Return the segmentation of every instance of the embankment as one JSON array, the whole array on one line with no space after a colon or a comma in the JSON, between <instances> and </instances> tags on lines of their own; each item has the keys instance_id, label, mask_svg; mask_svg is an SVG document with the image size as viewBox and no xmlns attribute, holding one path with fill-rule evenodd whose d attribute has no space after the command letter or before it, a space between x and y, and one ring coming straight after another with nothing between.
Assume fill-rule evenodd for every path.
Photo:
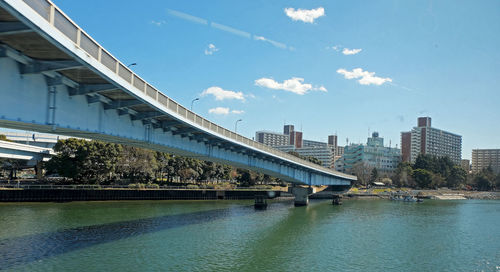
<instances>
[{"instance_id":1,"label":"embankment","mask_svg":"<svg viewBox=\"0 0 500 272\"><path fill-rule=\"evenodd\" d=\"M198 189L177 189L173 190L161 189L142 189L138 190L132 189L40 189L7 189L5 190L0 190L0 202L56 202L79 201L94 201L117 200L205 200L228 199L234 200L241 199L254 199L255 195L267 194L269 198L285 197L289 194L279 191L247 190L232 190Z\"/></svg>"}]
</instances>

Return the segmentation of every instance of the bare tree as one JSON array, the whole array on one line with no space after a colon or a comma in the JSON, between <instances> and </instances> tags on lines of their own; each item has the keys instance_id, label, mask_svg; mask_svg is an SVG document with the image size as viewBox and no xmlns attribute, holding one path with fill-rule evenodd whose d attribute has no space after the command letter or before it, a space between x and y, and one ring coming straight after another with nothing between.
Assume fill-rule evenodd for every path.
<instances>
[{"instance_id":1,"label":"bare tree","mask_svg":"<svg viewBox=\"0 0 500 272\"><path fill-rule=\"evenodd\" d=\"M356 175L358 179L357 184L361 184L365 186L367 186L369 182L371 174L374 168L370 166L363 162L359 162L355 164L354 165L351 171L351 174Z\"/></svg>"}]
</instances>

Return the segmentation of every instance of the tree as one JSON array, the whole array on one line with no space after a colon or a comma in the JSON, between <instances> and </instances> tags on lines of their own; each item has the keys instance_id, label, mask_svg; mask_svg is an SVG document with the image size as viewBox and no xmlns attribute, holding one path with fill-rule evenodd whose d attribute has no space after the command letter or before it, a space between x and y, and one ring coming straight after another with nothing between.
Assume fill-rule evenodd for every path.
<instances>
[{"instance_id":1,"label":"tree","mask_svg":"<svg viewBox=\"0 0 500 272\"><path fill-rule=\"evenodd\" d=\"M432 183L433 179L432 178L432 174L430 171L423 169L417 169L413 171L413 177L417 186L421 188L429 188L429 187Z\"/></svg>"},{"instance_id":2,"label":"tree","mask_svg":"<svg viewBox=\"0 0 500 272\"><path fill-rule=\"evenodd\" d=\"M151 150L145 149L129 146L123 146L123 150L120 157L119 164L119 171L122 177L130 179L131 182L144 182L151 181L154 175L159 168L156 152Z\"/></svg>"},{"instance_id":3,"label":"tree","mask_svg":"<svg viewBox=\"0 0 500 272\"><path fill-rule=\"evenodd\" d=\"M215 177L216 175L217 168L215 163L209 161L206 161L202 162L202 173L200 176L201 180L203 180L207 181Z\"/></svg>"},{"instance_id":4,"label":"tree","mask_svg":"<svg viewBox=\"0 0 500 272\"><path fill-rule=\"evenodd\" d=\"M451 169L450 174L446 179L447 186L450 188L456 188L466 183L467 176L467 172L463 169L461 167L454 165Z\"/></svg>"},{"instance_id":5,"label":"tree","mask_svg":"<svg viewBox=\"0 0 500 272\"><path fill-rule=\"evenodd\" d=\"M425 154L419 154L417 157L413 166L413 169L423 169L429 171L433 171L434 167L434 161L435 161L433 156Z\"/></svg>"},{"instance_id":6,"label":"tree","mask_svg":"<svg viewBox=\"0 0 500 272\"><path fill-rule=\"evenodd\" d=\"M406 162L402 162L398 164L397 168L393 177L393 181L394 185L401 187L403 187L410 186L410 187L415 185L414 181L412 177L413 169L410 163Z\"/></svg>"},{"instance_id":7,"label":"tree","mask_svg":"<svg viewBox=\"0 0 500 272\"><path fill-rule=\"evenodd\" d=\"M485 175L481 173L474 178L474 182L479 190L485 191L490 190L492 189L493 185L493 184L489 178Z\"/></svg>"},{"instance_id":8,"label":"tree","mask_svg":"<svg viewBox=\"0 0 500 272\"><path fill-rule=\"evenodd\" d=\"M62 176L73 179L75 181L86 183L99 183L113 179L116 175L116 168L120 154L122 149L120 145L110 143L106 143L98 141L89 141L81 139L71 138L64 140L59 140L54 149L58 154L54 156L46 165L48 173L57 173Z\"/></svg>"},{"instance_id":9,"label":"tree","mask_svg":"<svg viewBox=\"0 0 500 272\"><path fill-rule=\"evenodd\" d=\"M252 176L251 171L246 169L239 169L238 167L237 171L238 173L237 180L240 184L240 186L247 187L255 185L255 181L253 177Z\"/></svg>"},{"instance_id":10,"label":"tree","mask_svg":"<svg viewBox=\"0 0 500 272\"><path fill-rule=\"evenodd\" d=\"M495 180L496 178L494 173L491 167L489 165L489 167L482 169L474 178L474 182L473 182L477 187L480 190L486 191L488 190L492 190L495 186Z\"/></svg>"},{"instance_id":11,"label":"tree","mask_svg":"<svg viewBox=\"0 0 500 272\"><path fill-rule=\"evenodd\" d=\"M435 188L443 187L446 184L445 179L441 174L437 173L435 173L431 172L432 179L432 183L431 183L430 187Z\"/></svg>"},{"instance_id":12,"label":"tree","mask_svg":"<svg viewBox=\"0 0 500 272\"><path fill-rule=\"evenodd\" d=\"M369 183L372 183L377 181L379 176L378 177L378 172L376 168L374 167L372 170L369 181L371 182Z\"/></svg>"},{"instance_id":13,"label":"tree","mask_svg":"<svg viewBox=\"0 0 500 272\"><path fill-rule=\"evenodd\" d=\"M318 159L318 158L311 156L307 156L302 158L308 161L321 166L322 164L321 160Z\"/></svg>"},{"instance_id":14,"label":"tree","mask_svg":"<svg viewBox=\"0 0 500 272\"><path fill-rule=\"evenodd\" d=\"M359 162L355 164L354 164L352 169L351 170L351 174L356 175L358 179L356 184L363 184L361 185L367 186L368 184L372 169L373 168L369 166L363 162Z\"/></svg>"}]
</instances>

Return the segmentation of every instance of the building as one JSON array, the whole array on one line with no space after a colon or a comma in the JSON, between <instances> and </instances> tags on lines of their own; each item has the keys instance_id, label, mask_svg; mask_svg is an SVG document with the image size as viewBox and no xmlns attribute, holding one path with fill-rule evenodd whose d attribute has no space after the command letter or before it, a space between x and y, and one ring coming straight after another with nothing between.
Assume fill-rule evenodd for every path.
<instances>
[{"instance_id":1,"label":"building","mask_svg":"<svg viewBox=\"0 0 500 272\"><path fill-rule=\"evenodd\" d=\"M337 149L337 143L338 139L337 135L329 135L328 138L328 146L329 144L332 148Z\"/></svg>"},{"instance_id":2,"label":"building","mask_svg":"<svg viewBox=\"0 0 500 272\"><path fill-rule=\"evenodd\" d=\"M472 173L476 173L480 172L483 168L491 167L495 174L500 174L500 149L472 149Z\"/></svg>"},{"instance_id":3,"label":"building","mask_svg":"<svg viewBox=\"0 0 500 272\"><path fill-rule=\"evenodd\" d=\"M402 132L401 135L401 141L402 159L403 162L410 162L411 160L411 132Z\"/></svg>"},{"instance_id":4,"label":"building","mask_svg":"<svg viewBox=\"0 0 500 272\"><path fill-rule=\"evenodd\" d=\"M335 153L336 156L342 156L344 153L344 149L346 149L342 146L337 146L335 150L336 150Z\"/></svg>"},{"instance_id":5,"label":"building","mask_svg":"<svg viewBox=\"0 0 500 272\"><path fill-rule=\"evenodd\" d=\"M329 144L324 142L308 140L303 140L303 147L325 147L329 146Z\"/></svg>"},{"instance_id":6,"label":"building","mask_svg":"<svg viewBox=\"0 0 500 272\"><path fill-rule=\"evenodd\" d=\"M284 125L283 130L283 134L269 131L256 131L256 141L275 148L284 152L288 152L292 151L296 152L301 156L309 156L317 158L322 162L322 166L330 168L334 168L334 163L343 153L343 147L337 146L337 135L328 135L328 142L308 140L303 139L303 133L295 130L294 125Z\"/></svg>"},{"instance_id":7,"label":"building","mask_svg":"<svg viewBox=\"0 0 500 272\"><path fill-rule=\"evenodd\" d=\"M449 132L435 128L431 126L431 117L418 117L417 127L415 127L409 132L402 132L401 135L402 158L406 161L414 163L419 154L425 154L442 157L446 156L450 158L455 164L460 165L461 162L462 136Z\"/></svg>"},{"instance_id":8,"label":"building","mask_svg":"<svg viewBox=\"0 0 500 272\"><path fill-rule=\"evenodd\" d=\"M264 144L270 146L279 146L292 145L300 149L303 145L302 132L295 131L293 125L285 125L283 130L283 134L275 132L265 131L257 131L255 137L256 141Z\"/></svg>"},{"instance_id":9,"label":"building","mask_svg":"<svg viewBox=\"0 0 500 272\"><path fill-rule=\"evenodd\" d=\"M333 168L334 166L334 158L335 154L333 149L327 146L305 146L297 149L294 145L288 145L286 146L275 146L275 148L284 152L291 152L289 151L297 152L300 156L307 157L312 157L316 158L321 161L322 167Z\"/></svg>"},{"instance_id":10,"label":"building","mask_svg":"<svg viewBox=\"0 0 500 272\"><path fill-rule=\"evenodd\" d=\"M401 160L401 152L399 148L385 147L384 144L384 139L379 136L378 132L373 132L371 137L367 139L367 145L359 144L352 144L345 147L343 156L337 161L335 163L336 170L345 172L346 173L352 173L355 165L359 163L362 163L368 167L375 168L382 173L392 173L396 170L398 165Z\"/></svg>"},{"instance_id":11,"label":"building","mask_svg":"<svg viewBox=\"0 0 500 272\"><path fill-rule=\"evenodd\" d=\"M255 138L257 142L270 146L279 146L288 145L289 143L289 136L287 135L282 134L274 132L266 131L257 131L256 134Z\"/></svg>"}]
</instances>

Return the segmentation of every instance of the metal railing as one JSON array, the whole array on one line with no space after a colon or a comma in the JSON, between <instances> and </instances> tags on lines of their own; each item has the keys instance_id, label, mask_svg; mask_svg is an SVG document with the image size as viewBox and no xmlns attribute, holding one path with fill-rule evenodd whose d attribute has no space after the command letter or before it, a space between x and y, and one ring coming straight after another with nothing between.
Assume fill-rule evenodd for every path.
<instances>
[{"instance_id":1,"label":"metal railing","mask_svg":"<svg viewBox=\"0 0 500 272\"><path fill-rule=\"evenodd\" d=\"M289 154L275 149L228 130L200 116L184 107L159 91L140 77L106 50L74 22L63 12L49 0L22 0L37 13L65 36L74 42L76 46L86 52L105 67L130 84L134 88L150 97L169 110L173 111L179 116L195 125L205 128L216 134L233 140L237 142L271 154L289 161L320 171L350 179L356 179L349 175L332 170L301 159Z\"/></svg>"}]
</instances>

